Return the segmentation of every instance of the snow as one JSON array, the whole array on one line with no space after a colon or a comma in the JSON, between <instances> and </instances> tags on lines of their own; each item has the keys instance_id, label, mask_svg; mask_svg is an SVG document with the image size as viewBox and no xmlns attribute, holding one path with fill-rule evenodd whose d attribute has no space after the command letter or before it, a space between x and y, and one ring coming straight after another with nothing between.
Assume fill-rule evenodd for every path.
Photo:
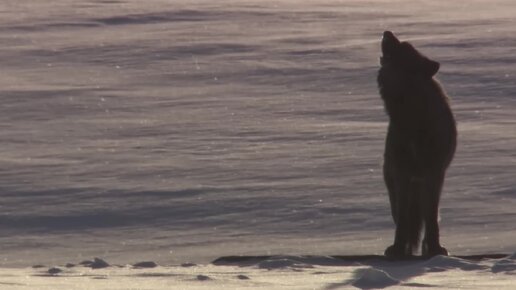
<instances>
[{"instance_id":1,"label":"snow","mask_svg":"<svg viewBox=\"0 0 516 290\"><path fill-rule=\"evenodd\" d=\"M299 257L311 256L380 254L392 242L393 226L380 168L387 120L376 87L380 39L384 30L391 30L442 64L438 77L452 99L452 107L459 123L459 148L447 176L441 204L442 243L454 255L516 253L514 221L516 217L516 123L513 112L516 108L515 4L510 0L441 1L327 0L297 2L292 0L92 1L66 0L42 1L3 0L0 6L0 63L0 125L2 129L0 163L0 282L11 287L42 289L83 283L92 289L126 289L124 282L144 289L179 283L193 289L227 285L268 289L338 287L386 285L400 280L392 288L423 284L450 287L507 289L514 278L514 256L482 263L439 257L410 267L369 265L363 266L322 264ZM94 258L104 259L111 265L128 265L139 261L154 262L163 266L150 269L110 267L96 270L73 268L48 276L50 267ZM210 265L210 261L226 255L282 255L283 260L262 261L248 267ZM44 269L25 268L39 264L50 265ZM403 276L422 270L425 275Z\"/></svg>"},{"instance_id":2,"label":"snow","mask_svg":"<svg viewBox=\"0 0 516 290\"><path fill-rule=\"evenodd\" d=\"M387 273L381 270L376 269L372 268L367 268L362 271L357 271L356 274L359 278L354 281L351 285L357 288L364 289L374 289L385 288L391 286L396 285L401 282L392 277Z\"/></svg>"},{"instance_id":3,"label":"snow","mask_svg":"<svg viewBox=\"0 0 516 290\"><path fill-rule=\"evenodd\" d=\"M0 270L2 289L168 289L172 288L177 289L327 289L405 289L434 287L446 289L512 289L516 272L516 264L514 255L506 258L472 261L451 257L436 257L427 261L415 261L393 262L371 259L354 262L321 256L317 257L287 256L272 257L257 259L252 263L239 262L216 265L212 264L183 266L158 266L151 268L138 268L128 265L115 265L107 268L97 269L82 266L42 268L4 268ZM500 264L503 260L506 265L504 274L490 268ZM270 267L262 267L266 262Z\"/></svg>"}]
</instances>

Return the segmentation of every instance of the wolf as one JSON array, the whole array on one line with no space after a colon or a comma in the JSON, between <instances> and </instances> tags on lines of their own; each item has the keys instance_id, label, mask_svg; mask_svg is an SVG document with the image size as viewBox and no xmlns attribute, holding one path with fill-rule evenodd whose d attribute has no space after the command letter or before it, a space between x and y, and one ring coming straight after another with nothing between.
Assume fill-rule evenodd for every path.
<instances>
[{"instance_id":1,"label":"wolf","mask_svg":"<svg viewBox=\"0 0 516 290\"><path fill-rule=\"evenodd\" d=\"M446 171L452 160L456 149L457 139L456 122L450 107L448 98L440 84L434 77L440 67L439 62L430 59L421 53L408 42L401 42L391 31L385 31L381 44L382 53L377 80L379 90L389 121L385 145L383 170L384 180L388 191L392 216L396 226L394 243L385 250L385 256L399 258L410 256L418 249L422 230L424 227L424 237L420 253L424 256L448 255L448 250L440 245L438 214L439 202Z\"/></svg>"}]
</instances>

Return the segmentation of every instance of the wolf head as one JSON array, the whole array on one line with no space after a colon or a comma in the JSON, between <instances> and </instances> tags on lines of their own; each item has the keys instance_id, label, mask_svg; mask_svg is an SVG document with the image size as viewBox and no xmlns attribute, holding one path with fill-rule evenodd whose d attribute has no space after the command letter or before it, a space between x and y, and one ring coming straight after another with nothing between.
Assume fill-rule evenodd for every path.
<instances>
[{"instance_id":1,"label":"wolf head","mask_svg":"<svg viewBox=\"0 0 516 290\"><path fill-rule=\"evenodd\" d=\"M382 44L382 52L381 63L382 67L387 67L402 71L402 72L413 75L417 75L431 78L438 72L440 65L439 63L430 59L422 54L417 50L408 42L400 42L393 33L389 31L385 31L383 35Z\"/></svg>"}]
</instances>

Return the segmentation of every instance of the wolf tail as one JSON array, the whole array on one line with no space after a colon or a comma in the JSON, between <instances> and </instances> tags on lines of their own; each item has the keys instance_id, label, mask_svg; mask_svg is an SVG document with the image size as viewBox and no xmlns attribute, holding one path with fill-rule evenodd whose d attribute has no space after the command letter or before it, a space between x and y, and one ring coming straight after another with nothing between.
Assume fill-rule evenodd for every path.
<instances>
[{"instance_id":1,"label":"wolf tail","mask_svg":"<svg viewBox=\"0 0 516 290\"><path fill-rule=\"evenodd\" d=\"M408 240L409 246L413 252L417 251L419 244L422 230L423 226L423 214L422 212L424 205L422 202L421 192L417 191L411 193L409 200L408 212L409 220L407 225L408 227Z\"/></svg>"}]
</instances>

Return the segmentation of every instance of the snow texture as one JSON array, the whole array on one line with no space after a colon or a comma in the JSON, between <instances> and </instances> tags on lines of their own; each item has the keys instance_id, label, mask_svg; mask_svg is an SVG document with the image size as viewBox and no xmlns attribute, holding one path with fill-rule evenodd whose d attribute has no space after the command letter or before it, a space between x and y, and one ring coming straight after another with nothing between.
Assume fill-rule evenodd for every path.
<instances>
[{"instance_id":1,"label":"snow texture","mask_svg":"<svg viewBox=\"0 0 516 290\"><path fill-rule=\"evenodd\" d=\"M516 188L516 97L516 3L511 0L440 1L326 0L315 1L269 0L120 1L82 0L29 1L3 0L0 5L1 70L0 75L0 180L0 265L5 269L0 282L13 288L53 289L50 284L74 285L77 281L107 289L128 289L108 283L135 283L139 289L157 289L145 284L150 276L164 287L172 280L207 288L226 283L238 287L243 283L265 289L312 289L324 285L372 287L394 285L436 285L444 289L470 285L502 290L514 276L515 256L490 262L474 262L448 257L396 264L335 265L327 255L381 254L392 242L393 228L381 167L387 120L376 87L380 39L384 30L391 30L442 64L438 76L449 95L458 122L459 147L446 179L441 205L442 243L455 255L515 252ZM36 269L14 269L38 264L60 265L97 256L109 261L109 265L130 265L136 261L152 261L158 265L189 265L184 267L140 269L111 267L95 270L80 266ZM287 255L282 260L264 261L240 273L231 266L208 265L211 260L226 255L274 255ZM321 265L301 255L316 255L328 264ZM288 280L278 278L287 270Z\"/></svg>"},{"instance_id":2,"label":"snow texture","mask_svg":"<svg viewBox=\"0 0 516 290\"><path fill-rule=\"evenodd\" d=\"M361 278L356 279L351 285L361 289L380 289L399 284L400 282L392 277L387 273L381 270L373 268L366 269L362 269L355 274Z\"/></svg>"},{"instance_id":3,"label":"snow texture","mask_svg":"<svg viewBox=\"0 0 516 290\"><path fill-rule=\"evenodd\" d=\"M176 266L158 266L151 268L136 268L131 265L114 265L100 269L82 266L66 267L59 266L31 268L0 268L0 283L2 289L147 289L232 289L320 289L328 290L341 289L412 289L427 288L450 289L497 289L508 290L514 288L515 262L514 255L497 259L468 259L449 257L436 257L430 260L390 261L383 259L339 259L321 256L295 256L257 257L253 260L243 260L229 265L196 265L188 267ZM495 273L485 270L500 264L508 265L512 262L512 269L506 268L504 273ZM264 262L274 266L264 268ZM437 268L443 271L432 271Z\"/></svg>"}]
</instances>

